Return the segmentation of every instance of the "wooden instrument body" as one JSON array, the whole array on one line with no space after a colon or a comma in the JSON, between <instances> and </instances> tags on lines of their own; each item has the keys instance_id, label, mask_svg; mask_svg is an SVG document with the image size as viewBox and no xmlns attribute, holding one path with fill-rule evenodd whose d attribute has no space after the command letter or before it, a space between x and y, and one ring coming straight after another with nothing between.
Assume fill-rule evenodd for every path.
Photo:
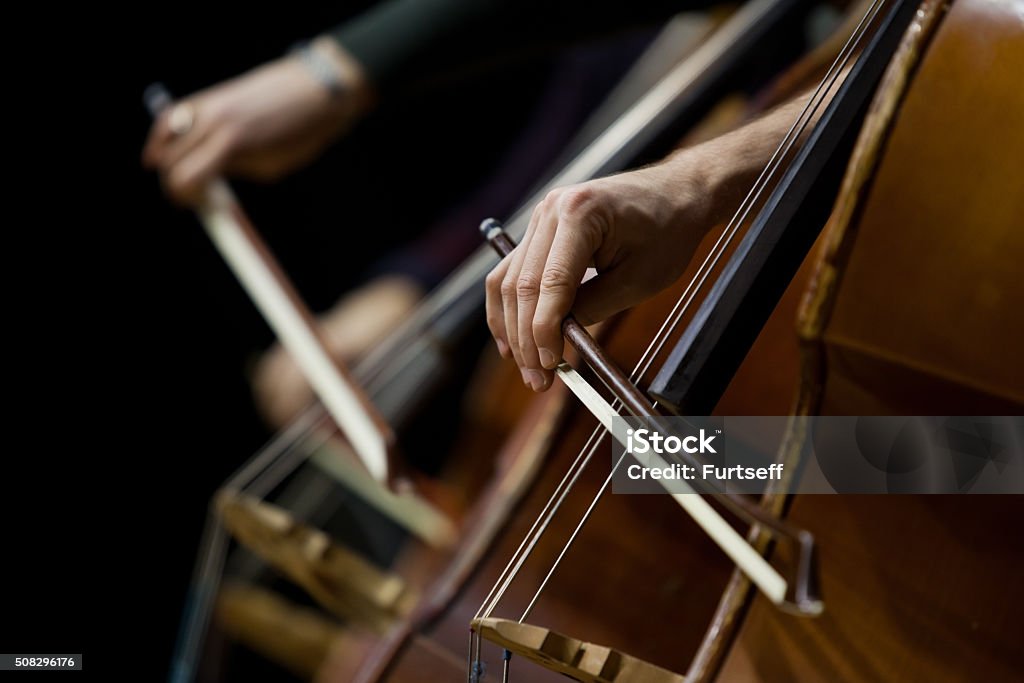
<instances>
[{"instance_id":1,"label":"wooden instrument body","mask_svg":"<svg viewBox=\"0 0 1024 683\"><path fill-rule=\"evenodd\" d=\"M1018 271L1024 256L1024 199L1017 170L1024 155L1024 92L1019 83L1024 64L1024 18L1020 3L958 0L950 8L927 1L893 62L866 123L830 224L799 322L804 351L803 404L809 412L844 415L1019 415L1024 404L1024 285ZM825 614L813 621L788 617L757 596L717 679L721 681L1014 681L1024 668L1019 611L1024 602L1019 573L1024 554L1024 537L1012 528L1024 513L1021 496L949 495L831 496L795 496L787 518L814 533L820 542Z\"/></svg>"},{"instance_id":2,"label":"wooden instrument body","mask_svg":"<svg viewBox=\"0 0 1024 683\"><path fill-rule=\"evenodd\" d=\"M855 160L831 225L815 299L829 306L827 311L807 311L804 316L828 317L821 331L828 373L820 412L864 415L905 414L1016 414L1024 403L1024 359L1019 352L1024 335L1024 292L1019 269L1024 255L1024 199L1019 164L1024 155L1024 88L1020 87L1024 58L1024 10L1020 2L955 0L917 63L904 64L906 83L901 91L892 71L888 91L880 93L874 116L867 122L860 159ZM895 112L880 121L888 100L898 100Z\"/></svg>"}]
</instances>

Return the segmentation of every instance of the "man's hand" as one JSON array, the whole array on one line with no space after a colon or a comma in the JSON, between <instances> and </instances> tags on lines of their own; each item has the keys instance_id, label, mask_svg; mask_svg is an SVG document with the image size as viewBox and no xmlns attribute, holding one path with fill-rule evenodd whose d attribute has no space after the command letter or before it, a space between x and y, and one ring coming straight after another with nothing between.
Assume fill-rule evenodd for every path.
<instances>
[{"instance_id":1,"label":"man's hand","mask_svg":"<svg viewBox=\"0 0 1024 683\"><path fill-rule=\"evenodd\" d=\"M421 287L410 280L396 276L380 278L347 295L330 311L320 319L320 328L332 356L346 364L363 355L404 320L422 296ZM308 383L290 356L279 344L275 344L260 360L251 377L256 406L270 425L281 428L313 400L314 396Z\"/></svg>"},{"instance_id":2,"label":"man's hand","mask_svg":"<svg viewBox=\"0 0 1024 683\"><path fill-rule=\"evenodd\" d=\"M745 126L694 147L678 151L654 166L555 190L536 207L522 243L487 276L487 321L502 356L513 357L520 367L524 382L538 392L548 388L564 348L560 322L572 311L582 324L591 324L653 296L680 277L706 232L732 215L809 99L807 92ZM585 272L592 264L598 275L581 285ZM825 107L818 108L814 121Z\"/></svg>"},{"instance_id":3,"label":"man's hand","mask_svg":"<svg viewBox=\"0 0 1024 683\"><path fill-rule=\"evenodd\" d=\"M688 160L679 155L657 165L552 191L535 209L522 243L489 274L486 283L487 321L502 357L513 357L521 370L524 382L538 392L548 388L563 351L561 323L571 309L583 325L594 323L641 301L671 284L681 275L705 232L711 227L702 176ZM580 285L590 265L596 269L597 276Z\"/></svg>"},{"instance_id":4,"label":"man's hand","mask_svg":"<svg viewBox=\"0 0 1024 683\"><path fill-rule=\"evenodd\" d=\"M183 99L158 118L151 130L142 155L144 165L159 171L166 190L174 200L184 203L194 203L207 183L217 175L224 174L266 181L278 178L311 161L331 142L344 132L369 107L371 96L360 66L331 38L319 38L312 46L334 66L346 89L342 96L333 96L296 56L287 56ZM174 131L171 112L183 105L191 109L191 122L186 131Z\"/></svg>"}]
</instances>

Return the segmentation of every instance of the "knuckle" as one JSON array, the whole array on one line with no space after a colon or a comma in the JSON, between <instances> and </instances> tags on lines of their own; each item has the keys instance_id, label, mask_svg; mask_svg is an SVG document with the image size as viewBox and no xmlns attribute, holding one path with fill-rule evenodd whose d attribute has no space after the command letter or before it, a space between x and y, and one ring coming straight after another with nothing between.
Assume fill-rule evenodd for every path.
<instances>
[{"instance_id":1,"label":"knuckle","mask_svg":"<svg viewBox=\"0 0 1024 683\"><path fill-rule=\"evenodd\" d=\"M183 171L180 167L175 167L167 172L164 178L166 186L173 192L180 194L187 191L189 184L190 176Z\"/></svg>"},{"instance_id":2,"label":"knuckle","mask_svg":"<svg viewBox=\"0 0 1024 683\"><path fill-rule=\"evenodd\" d=\"M538 279L532 275L522 274L516 282L516 294L521 299L532 297L536 294L539 284Z\"/></svg>"},{"instance_id":3,"label":"knuckle","mask_svg":"<svg viewBox=\"0 0 1024 683\"><path fill-rule=\"evenodd\" d=\"M500 289L503 277L502 274L497 267L489 272L485 279L485 285L487 290L495 294L500 293Z\"/></svg>"},{"instance_id":4,"label":"knuckle","mask_svg":"<svg viewBox=\"0 0 1024 683\"><path fill-rule=\"evenodd\" d=\"M561 320L554 316L545 314L535 316L532 324L532 328L534 335L537 339L542 339L547 337L557 335L561 324Z\"/></svg>"},{"instance_id":5,"label":"knuckle","mask_svg":"<svg viewBox=\"0 0 1024 683\"><path fill-rule=\"evenodd\" d=\"M545 212L546 200L542 200L532 209L531 216L527 231L527 234L534 229L534 225L539 221Z\"/></svg>"},{"instance_id":6,"label":"knuckle","mask_svg":"<svg viewBox=\"0 0 1024 683\"><path fill-rule=\"evenodd\" d=\"M539 285L541 290L547 293L557 293L562 292L568 289L572 286L569 270L561 263L554 261L547 265L541 277Z\"/></svg>"},{"instance_id":7,"label":"knuckle","mask_svg":"<svg viewBox=\"0 0 1024 683\"><path fill-rule=\"evenodd\" d=\"M578 214L584 211L587 207L595 198L595 192L589 185L577 185L564 192L561 199L560 208L564 214Z\"/></svg>"},{"instance_id":8,"label":"knuckle","mask_svg":"<svg viewBox=\"0 0 1024 683\"><path fill-rule=\"evenodd\" d=\"M503 297L507 299L511 299L517 297L517 281L509 277L504 277L500 286L500 291Z\"/></svg>"}]
</instances>

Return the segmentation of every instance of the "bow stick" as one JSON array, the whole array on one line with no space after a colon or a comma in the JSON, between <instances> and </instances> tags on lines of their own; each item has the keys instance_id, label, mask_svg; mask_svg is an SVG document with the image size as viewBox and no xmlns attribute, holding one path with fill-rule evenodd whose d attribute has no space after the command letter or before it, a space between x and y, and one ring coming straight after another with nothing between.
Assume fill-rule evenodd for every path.
<instances>
[{"instance_id":1,"label":"bow stick","mask_svg":"<svg viewBox=\"0 0 1024 683\"><path fill-rule=\"evenodd\" d=\"M391 455L396 441L392 430L360 387L351 378L346 369L331 356L310 312L243 210L236 196L222 178L216 178L207 185L196 213L208 235L284 347L289 352L306 379L373 478L382 485L391 483ZM154 118L172 106L173 99L161 84L153 84L146 91L143 99Z\"/></svg>"}]
</instances>

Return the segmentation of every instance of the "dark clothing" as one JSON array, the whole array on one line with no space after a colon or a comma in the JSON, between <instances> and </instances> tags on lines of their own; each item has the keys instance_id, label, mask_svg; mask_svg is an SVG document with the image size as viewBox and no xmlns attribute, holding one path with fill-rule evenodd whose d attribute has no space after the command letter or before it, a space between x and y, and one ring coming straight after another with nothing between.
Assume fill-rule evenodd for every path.
<instances>
[{"instance_id":1,"label":"dark clothing","mask_svg":"<svg viewBox=\"0 0 1024 683\"><path fill-rule=\"evenodd\" d=\"M529 191L534 188L587 118L619 80L650 40L651 32L642 32L627 37L569 50L558 61L528 123L509 146L498 166L483 184L412 242L384 258L369 273L370 277L390 273L400 273L414 279L426 290L437 284L483 243L477 227L483 218L494 217L505 220L517 209Z\"/></svg>"},{"instance_id":2,"label":"dark clothing","mask_svg":"<svg viewBox=\"0 0 1024 683\"><path fill-rule=\"evenodd\" d=\"M641 3L618 0L384 0L354 19L333 30L332 35L362 64L375 86L384 93L422 78L471 65L480 65L499 55L528 51L551 44L563 45L568 41L649 24L683 10L703 8L714 3L710 0L645 0Z\"/></svg>"},{"instance_id":3,"label":"dark clothing","mask_svg":"<svg viewBox=\"0 0 1024 683\"><path fill-rule=\"evenodd\" d=\"M649 26L680 11L713 4L711 0L648 0L638 3L603 0L385 0L334 30L331 35L360 62L376 89L385 96L428 79L472 68L483 69L500 57L506 58L560 46L575 40ZM647 41L638 41L636 30L620 39L606 39L597 45L577 47L564 53L529 124L486 183L412 243L390 254L368 271L368 277L397 272L416 279L425 289L435 286L481 243L476 226L489 215L504 218L511 214L585 120L629 66Z\"/></svg>"}]
</instances>

